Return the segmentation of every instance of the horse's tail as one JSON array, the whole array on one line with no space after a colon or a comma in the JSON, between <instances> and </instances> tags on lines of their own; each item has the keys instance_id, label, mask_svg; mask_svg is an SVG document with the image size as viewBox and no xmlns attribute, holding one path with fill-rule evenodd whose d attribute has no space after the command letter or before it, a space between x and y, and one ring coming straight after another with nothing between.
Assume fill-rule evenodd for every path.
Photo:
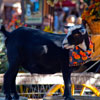
<instances>
[{"instance_id":1,"label":"horse's tail","mask_svg":"<svg viewBox=\"0 0 100 100\"><path fill-rule=\"evenodd\" d=\"M0 30L4 35L5 37L9 37L10 33L11 32L6 31L6 30L4 25L1 25L1 29Z\"/></svg>"}]
</instances>

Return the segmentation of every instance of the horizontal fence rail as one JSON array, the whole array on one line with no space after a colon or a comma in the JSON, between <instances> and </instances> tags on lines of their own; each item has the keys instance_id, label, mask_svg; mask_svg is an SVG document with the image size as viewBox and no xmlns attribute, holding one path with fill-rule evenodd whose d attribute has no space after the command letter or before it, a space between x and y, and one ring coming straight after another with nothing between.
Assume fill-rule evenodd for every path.
<instances>
[{"instance_id":1,"label":"horizontal fence rail","mask_svg":"<svg viewBox=\"0 0 100 100\"><path fill-rule=\"evenodd\" d=\"M17 77L16 78L17 89L20 95L23 96L30 98L34 98L36 99L43 98L44 96L51 87L55 84L55 85L58 84L63 84L63 78L61 73L53 74L49 74L45 75L41 74L37 74L23 73L18 73ZM81 91L80 89L83 87L80 85L85 84L98 85L100 86L100 74L88 73L82 73L84 74L77 73L73 73L72 72L71 77L72 84L76 85L76 89L75 90L79 95L80 91ZM0 85L1 83L0 87L1 85L0 89L1 89L0 91L2 92L2 87L4 74L0 74ZM58 89L58 91L57 91L52 95L61 95L61 93ZM86 92L89 93L89 92L90 91ZM79 90L79 93L78 92Z\"/></svg>"},{"instance_id":2,"label":"horizontal fence rail","mask_svg":"<svg viewBox=\"0 0 100 100\"><path fill-rule=\"evenodd\" d=\"M30 84L63 84L64 82L63 81L62 74L61 73L53 74L49 74L45 75L41 74L37 74L23 73L18 73L17 77L16 78L16 83L17 85ZM73 84L78 85L85 84L100 85L100 74L88 73L81 74L79 73L72 73L71 76L71 80ZM4 83L3 82L3 78L4 74L0 74L0 84Z\"/></svg>"}]
</instances>

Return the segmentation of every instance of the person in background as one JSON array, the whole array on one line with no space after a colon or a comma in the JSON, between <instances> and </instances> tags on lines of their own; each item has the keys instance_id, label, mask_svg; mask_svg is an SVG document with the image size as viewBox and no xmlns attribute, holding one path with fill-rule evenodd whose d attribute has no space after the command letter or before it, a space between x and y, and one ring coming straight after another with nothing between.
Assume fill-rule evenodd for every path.
<instances>
[{"instance_id":1,"label":"person in background","mask_svg":"<svg viewBox=\"0 0 100 100\"><path fill-rule=\"evenodd\" d=\"M70 12L69 14L75 16L75 18L79 17L79 13L74 7Z\"/></svg>"},{"instance_id":2,"label":"person in background","mask_svg":"<svg viewBox=\"0 0 100 100\"><path fill-rule=\"evenodd\" d=\"M64 25L66 21L66 17L68 17L69 13L69 8L67 7L63 7L61 10L61 12L59 16L59 30L63 32L64 32Z\"/></svg>"},{"instance_id":3,"label":"person in background","mask_svg":"<svg viewBox=\"0 0 100 100\"><path fill-rule=\"evenodd\" d=\"M76 20L76 25L78 25L82 24L82 18L80 17L79 16Z\"/></svg>"},{"instance_id":4,"label":"person in background","mask_svg":"<svg viewBox=\"0 0 100 100\"><path fill-rule=\"evenodd\" d=\"M53 20L53 16L49 14L45 16L44 15L43 22L41 27L41 31L42 30L46 32L50 32L53 33L52 28Z\"/></svg>"},{"instance_id":5,"label":"person in background","mask_svg":"<svg viewBox=\"0 0 100 100\"><path fill-rule=\"evenodd\" d=\"M85 7L86 7L86 3L84 2L84 0L79 0L79 14L81 16L82 13L83 13ZM89 4L91 0L87 0ZM85 0L86 1L86 0Z\"/></svg>"},{"instance_id":6,"label":"person in background","mask_svg":"<svg viewBox=\"0 0 100 100\"><path fill-rule=\"evenodd\" d=\"M48 13L48 18L50 25L50 30L54 31L53 30L53 27L54 19L53 15L49 14Z\"/></svg>"},{"instance_id":7,"label":"person in background","mask_svg":"<svg viewBox=\"0 0 100 100\"><path fill-rule=\"evenodd\" d=\"M66 19L65 27L66 27L74 26L75 24L75 20L76 22L75 16L71 15L69 15ZM68 29L67 28L64 28L64 31L67 35Z\"/></svg>"},{"instance_id":8,"label":"person in background","mask_svg":"<svg viewBox=\"0 0 100 100\"><path fill-rule=\"evenodd\" d=\"M50 26L50 22L48 18L48 15L46 15L45 17L44 15L43 22L41 29L42 29L43 31L46 26Z\"/></svg>"},{"instance_id":9,"label":"person in background","mask_svg":"<svg viewBox=\"0 0 100 100\"><path fill-rule=\"evenodd\" d=\"M57 12L55 12L54 15L54 31L57 32L59 27L59 21Z\"/></svg>"}]
</instances>

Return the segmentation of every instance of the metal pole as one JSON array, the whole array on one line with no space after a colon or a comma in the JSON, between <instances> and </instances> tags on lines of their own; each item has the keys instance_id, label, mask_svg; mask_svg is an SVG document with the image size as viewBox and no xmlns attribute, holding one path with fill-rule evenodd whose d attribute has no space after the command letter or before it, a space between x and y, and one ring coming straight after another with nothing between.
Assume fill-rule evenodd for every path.
<instances>
[{"instance_id":1,"label":"metal pole","mask_svg":"<svg viewBox=\"0 0 100 100\"><path fill-rule=\"evenodd\" d=\"M85 73L95 66L97 64L100 62L100 60L97 61L87 69L83 72L82 73L82 74Z\"/></svg>"}]
</instances>

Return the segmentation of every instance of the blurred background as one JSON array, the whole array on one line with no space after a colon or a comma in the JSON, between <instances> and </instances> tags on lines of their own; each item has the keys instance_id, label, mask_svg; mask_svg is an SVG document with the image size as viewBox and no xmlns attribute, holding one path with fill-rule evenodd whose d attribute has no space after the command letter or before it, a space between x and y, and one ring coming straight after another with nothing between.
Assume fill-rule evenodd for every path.
<instances>
[{"instance_id":1,"label":"blurred background","mask_svg":"<svg viewBox=\"0 0 100 100\"><path fill-rule=\"evenodd\" d=\"M28 27L35 28L42 30L46 32L50 32L52 34L67 34L67 29L65 29L65 26L73 26L78 24L82 24L82 14L85 8L89 5L92 0L0 0L0 24L4 24L6 28L6 30L10 32L22 26ZM35 79L29 74L28 75L27 71L22 68L21 67L19 73L27 73L27 74L22 75L24 74L19 75L19 80L23 82L17 85L19 86L17 88L20 94L20 95L25 96L29 98L43 98L44 94L55 84L57 84L57 82L53 80L54 83L50 84L48 80L46 81L49 83L44 83L44 84L40 82L40 84L36 84L37 81L33 84L33 81L31 81ZM8 67L8 64L6 54L6 49L4 44L5 38L1 33L0 35L0 76L0 91L2 94L2 85L3 73L5 73ZM79 94L83 86L81 84L79 87L79 85L75 87L77 89L77 93ZM61 92L63 88L64 90L64 86L61 86L61 91L59 90L53 94L56 95L60 95L62 94ZM85 93L85 95L94 95L92 94L94 93L87 89L87 90ZM23 81L20 79L22 76L23 80ZM30 79L30 81L28 80L27 82L27 79ZM43 76L42 76L43 79L45 77ZM59 87L58 85L57 89ZM85 68L84 66L83 69ZM26 83L29 82L31 83ZM37 79L37 75L36 78ZM41 76L40 78L41 80ZM50 78L49 76L48 78ZM100 89L100 86L99 87Z\"/></svg>"},{"instance_id":2,"label":"blurred background","mask_svg":"<svg viewBox=\"0 0 100 100\"><path fill-rule=\"evenodd\" d=\"M81 15L86 5L86 3L82 0L0 0L0 23L5 25L7 31L12 31L15 29L16 29L21 26L36 28L40 29L47 32L55 33L60 34L67 33L67 30L63 28L65 27L63 26L72 26L76 24L81 24L82 22L82 20ZM1 38L4 38L1 33L0 35L0 69L0 73L5 72L5 71L7 67L8 66L6 57L4 56L6 51L3 42L4 44L4 39Z\"/></svg>"}]
</instances>

